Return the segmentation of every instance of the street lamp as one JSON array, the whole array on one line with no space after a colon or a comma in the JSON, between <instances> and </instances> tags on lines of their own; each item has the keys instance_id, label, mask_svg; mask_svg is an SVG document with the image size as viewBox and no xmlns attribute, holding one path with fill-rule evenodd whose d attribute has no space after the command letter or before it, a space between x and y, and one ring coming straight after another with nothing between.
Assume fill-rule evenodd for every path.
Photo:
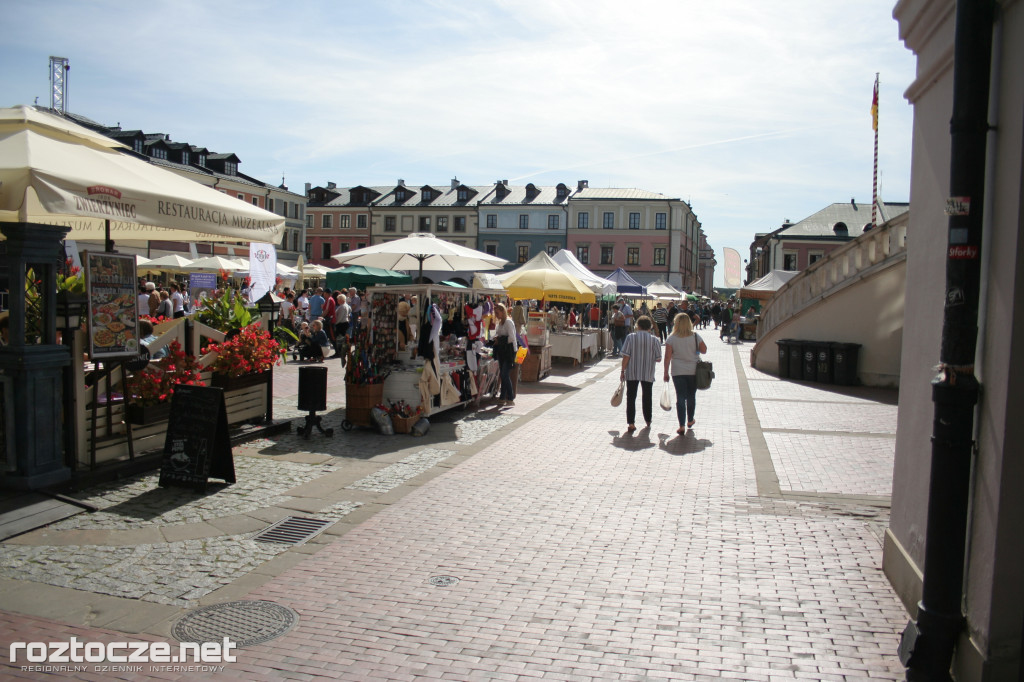
<instances>
[{"instance_id":1,"label":"street lamp","mask_svg":"<svg viewBox=\"0 0 1024 682\"><path fill-rule=\"evenodd\" d=\"M276 325L278 315L280 306L284 299L275 295L273 292L268 290L267 293L256 302L258 310L262 316L264 314L269 315L269 329L272 333Z\"/></svg>"}]
</instances>

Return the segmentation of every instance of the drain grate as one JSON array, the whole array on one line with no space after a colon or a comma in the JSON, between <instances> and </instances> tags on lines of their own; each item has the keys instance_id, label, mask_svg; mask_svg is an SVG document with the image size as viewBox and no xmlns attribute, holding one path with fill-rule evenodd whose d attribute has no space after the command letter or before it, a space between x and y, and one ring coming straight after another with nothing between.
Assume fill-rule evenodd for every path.
<instances>
[{"instance_id":1,"label":"drain grate","mask_svg":"<svg viewBox=\"0 0 1024 682\"><path fill-rule=\"evenodd\" d=\"M199 608L188 613L173 626L172 636L180 642L222 642L225 636L238 647L243 647L263 643L287 633L298 623L298 615L292 609L270 601L249 600L223 603Z\"/></svg>"},{"instance_id":2,"label":"drain grate","mask_svg":"<svg viewBox=\"0 0 1024 682\"><path fill-rule=\"evenodd\" d=\"M317 536L335 521L300 517L288 517L273 524L253 537L254 541L260 542L299 545Z\"/></svg>"},{"instance_id":3,"label":"drain grate","mask_svg":"<svg viewBox=\"0 0 1024 682\"><path fill-rule=\"evenodd\" d=\"M436 586L446 587L456 585L459 581L458 577L447 575L441 575L437 576L433 576L428 579L429 584Z\"/></svg>"}]
</instances>

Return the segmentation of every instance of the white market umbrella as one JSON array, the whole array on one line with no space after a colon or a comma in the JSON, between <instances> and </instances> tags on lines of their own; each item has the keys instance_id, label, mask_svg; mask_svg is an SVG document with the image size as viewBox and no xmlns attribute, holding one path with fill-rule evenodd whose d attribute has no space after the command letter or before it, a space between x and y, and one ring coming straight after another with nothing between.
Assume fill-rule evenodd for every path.
<instances>
[{"instance_id":1,"label":"white market umbrella","mask_svg":"<svg viewBox=\"0 0 1024 682\"><path fill-rule=\"evenodd\" d=\"M248 264L242 265L238 260L226 258L221 256L211 256L198 259L191 262L186 269L190 271L211 270L234 272L245 270L249 268Z\"/></svg>"},{"instance_id":2,"label":"white market umbrella","mask_svg":"<svg viewBox=\"0 0 1024 682\"><path fill-rule=\"evenodd\" d=\"M301 270L304 277L315 278L323 278L330 270L329 268L319 265L306 263Z\"/></svg>"},{"instance_id":3,"label":"white market umbrella","mask_svg":"<svg viewBox=\"0 0 1024 682\"><path fill-rule=\"evenodd\" d=\"M647 293L650 296L661 299L681 299L686 295L679 291L663 280L660 280L646 285Z\"/></svg>"},{"instance_id":4,"label":"white market umbrella","mask_svg":"<svg viewBox=\"0 0 1024 682\"><path fill-rule=\"evenodd\" d=\"M71 229L66 239L84 239L279 242L286 219L120 151L127 146L59 116L26 106L0 108L0 222L19 222L67 226Z\"/></svg>"},{"instance_id":5,"label":"white market umbrella","mask_svg":"<svg viewBox=\"0 0 1024 682\"><path fill-rule=\"evenodd\" d=\"M503 288L507 290L509 297L515 299L533 299L574 303L594 303L596 298L594 292L581 280L558 266L546 252L541 251L537 255L517 269L499 276Z\"/></svg>"},{"instance_id":6,"label":"white market umbrella","mask_svg":"<svg viewBox=\"0 0 1024 682\"><path fill-rule=\"evenodd\" d=\"M188 259L176 254L170 254L159 258L153 259L145 264L145 269L148 271L173 272L186 271L192 263L192 259Z\"/></svg>"},{"instance_id":7,"label":"white market umbrella","mask_svg":"<svg viewBox=\"0 0 1024 682\"><path fill-rule=\"evenodd\" d=\"M410 271L418 269L420 279L424 270L452 272L501 269L507 260L437 238L433 233L414 233L403 238L333 255L333 259L344 265L361 265L392 270Z\"/></svg>"},{"instance_id":8,"label":"white market umbrella","mask_svg":"<svg viewBox=\"0 0 1024 682\"><path fill-rule=\"evenodd\" d=\"M565 249L561 249L552 256L552 260L564 270L574 275L581 280L597 294L606 295L615 294L617 290L616 283L598 276L589 271L571 252Z\"/></svg>"}]
</instances>

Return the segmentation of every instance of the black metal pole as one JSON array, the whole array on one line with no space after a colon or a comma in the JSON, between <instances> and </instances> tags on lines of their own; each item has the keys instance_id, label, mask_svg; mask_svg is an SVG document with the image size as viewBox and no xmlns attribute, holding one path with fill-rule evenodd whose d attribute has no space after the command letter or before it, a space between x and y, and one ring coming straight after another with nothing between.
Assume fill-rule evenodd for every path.
<instances>
[{"instance_id":1,"label":"black metal pole","mask_svg":"<svg viewBox=\"0 0 1024 682\"><path fill-rule=\"evenodd\" d=\"M934 414L922 597L916 622L909 622L899 649L908 680L951 680L950 668L956 644L964 625L962 600L975 408L980 387L974 373L978 331L982 230L992 37L995 6L993 0L958 0L956 7L951 144L950 196L947 201L948 227L945 302L940 357L940 373L932 382Z\"/></svg>"}]
</instances>

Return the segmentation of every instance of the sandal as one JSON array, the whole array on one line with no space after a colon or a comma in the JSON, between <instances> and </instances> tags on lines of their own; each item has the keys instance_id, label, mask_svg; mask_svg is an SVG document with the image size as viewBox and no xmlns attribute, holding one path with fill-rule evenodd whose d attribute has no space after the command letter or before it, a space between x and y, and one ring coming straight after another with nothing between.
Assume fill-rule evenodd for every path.
<instances>
[{"instance_id":1,"label":"sandal","mask_svg":"<svg viewBox=\"0 0 1024 682\"><path fill-rule=\"evenodd\" d=\"M627 427L627 432L630 433L635 432L636 428L634 424L629 424Z\"/></svg>"},{"instance_id":2,"label":"sandal","mask_svg":"<svg viewBox=\"0 0 1024 682\"><path fill-rule=\"evenodd\" d=\"M692 429L695 423L695 420L691 420L687 423L687 427Z\"/></svg>"}]
</instances>

